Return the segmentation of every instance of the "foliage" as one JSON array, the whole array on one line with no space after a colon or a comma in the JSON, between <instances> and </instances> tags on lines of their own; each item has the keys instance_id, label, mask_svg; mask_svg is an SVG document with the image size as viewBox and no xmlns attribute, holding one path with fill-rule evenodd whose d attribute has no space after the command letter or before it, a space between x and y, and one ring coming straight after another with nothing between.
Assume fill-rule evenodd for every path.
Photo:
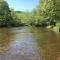
<instances>
[{"instance_id":1,"label":"foliage","mask_svg":"<svg viewBox=\"0 0 60 60\"><path fill-rule=\"evenodd\" d=\"M0 2L0 26L4 26L5 25L6 26L8 24L9 20L9 15L10 11L8 5L9 4L5 1L3 0L1 1Z\"/></svg>"},{"instance_id":2,"label":"foliage","mask_svg":"<svg viewBox=\"0 0 60 60\"><path fill-rule=\"evenodd\" d=\"M56 23L59 22L60 22L60 0L41 0L39 1L39 5L35 8L34 8L32 12L25 11L27 12L19 11L14 11L14 9L9 8L9 6L7 2L3 0L0 0L0 26L19 26L30 25L28 24L37 26L42 27L43 27L51 25L52 27L52 25L55 26L56 26Z\"/></svg>"},{"instance_id":3,"label":"foliage","mask_svg":"<svg viewBox=\"0 0 60 60\"><path fill-rule=\"evenodd\" d=\"M39 4L36 9L34 9L32 13L33 13L33 16L34 16L34 22L36 22L37 25L39 25L39 24L43 24L43 25L46 24L46 25L54 25L55 26L58 20L59 21L60 20L60 0L41 0ZM33 22L32 22L34 24ZM42 22L44 22L42 23ZM43 23L44 23L44 24Z\"/></svg>"}]
</instances>

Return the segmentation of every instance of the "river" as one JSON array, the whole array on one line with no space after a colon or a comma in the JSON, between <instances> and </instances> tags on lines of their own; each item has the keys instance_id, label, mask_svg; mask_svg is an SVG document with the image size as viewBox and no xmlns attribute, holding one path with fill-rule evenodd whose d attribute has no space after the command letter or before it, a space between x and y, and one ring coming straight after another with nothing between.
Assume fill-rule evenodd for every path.
<instances>
[{"instance_id":1,"label":"river","mask_svg":"<svg viewBox=\"0 0 60 60\"><path fill-rule=\"evenodd\" d=\"M42 28L30 27L15 27L13 28L0 28L0 60L60 60L60 33L57 33L49 29Z\"/></svg>"}]
</instances>

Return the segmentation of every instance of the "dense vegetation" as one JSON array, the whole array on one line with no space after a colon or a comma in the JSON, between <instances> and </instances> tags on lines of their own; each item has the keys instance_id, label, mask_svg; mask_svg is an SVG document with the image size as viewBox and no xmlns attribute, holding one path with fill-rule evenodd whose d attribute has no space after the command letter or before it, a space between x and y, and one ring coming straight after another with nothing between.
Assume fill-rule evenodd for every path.
<instances>
[{"instance_id":1,"label":"dense vegetation","mask_svg":"<svg viewBox=\"0 0 60 60\"><path fill-rule=\"evenodd\" d=\"M2 0L0 0L0 27L9 27L14 26L18 26L22 25L21 22L16 13L13 9L10 9L8 3L6 1Z\"/></svg>"},{"instance_id":2,"label":"dense vegetation","mask_svg":"<svg viewBox=\"0 0 60 60\"><path fill-rule=\"evenodd\" d=\"M27 12L29 11L24 12L20 11L14 11L13 9L9 8L9 6L7 2L3 0L0 0L0 25L1 27L8 26L19 26L30 25L40 27L45 27L50 26L51 28L56 27L58 27L60 30L60 0L41 0L39 1L39 5L34 9L33 10L32 12Z\"/></svg>"},{"instance_id":3,"label":"dense vegetation","mask_svg":"<svg viewBox=\"0 0 60 60\"><path fill-rule=\"evenodd\" d=\"M48 25L55 26L58 21L59 23L60 17L60 3L59 5L60 1L60 0L41 0L40 4L38 6L34 12L33 14L34 18L34 21L36 22L31 22L34 24L38 26L47 26Z\"/></svg>"}]
</instances>

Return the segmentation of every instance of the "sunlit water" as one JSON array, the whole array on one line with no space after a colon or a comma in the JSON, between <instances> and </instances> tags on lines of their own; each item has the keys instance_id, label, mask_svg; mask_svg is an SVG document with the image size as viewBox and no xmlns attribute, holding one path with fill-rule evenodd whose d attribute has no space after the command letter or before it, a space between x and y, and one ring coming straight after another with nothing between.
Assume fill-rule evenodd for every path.
<instances>
[{"instance_id":1,"label":"sunlit water","mask_svg":"<svg viewBox=\"0 0 60 60\"><path fill-rule=\"evenodd\" d=\"M45 29L41 28L29 27L20 27L16 28L0 28L0 60L60 60L60 34L55 32L51 30L46 29L44 28Z\"/></svg>"}]
</instances>

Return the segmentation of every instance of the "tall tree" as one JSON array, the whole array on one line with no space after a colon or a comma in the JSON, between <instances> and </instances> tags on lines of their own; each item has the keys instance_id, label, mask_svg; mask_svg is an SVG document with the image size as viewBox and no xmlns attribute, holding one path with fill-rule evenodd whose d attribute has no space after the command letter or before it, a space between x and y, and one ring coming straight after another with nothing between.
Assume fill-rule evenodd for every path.
<instances>
[{"instance_id":1,"label":"tall tree","mask_svg":"<svg viewBox=\"0 0 60 60\"><path fill-rule=\"evenodd\" d=\"M9 20L9 18L8 17L10 12L9 7L7 2L3 0L0 0L0 25L7 25Z\"/></svg>"}]
</instances>

